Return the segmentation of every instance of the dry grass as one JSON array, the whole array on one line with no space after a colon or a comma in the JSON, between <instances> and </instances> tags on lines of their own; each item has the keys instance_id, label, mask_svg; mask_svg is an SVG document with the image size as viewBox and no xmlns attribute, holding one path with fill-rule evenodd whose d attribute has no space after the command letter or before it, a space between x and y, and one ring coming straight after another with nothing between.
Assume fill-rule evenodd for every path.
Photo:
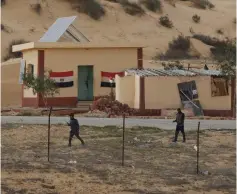
<instances>
[{"instance_id":1,"label":"dry grass","mask_svg":"<svg viewBox=\"0 0 237 194\"><path fill-rule=\"evenodd\" d=\"M51 133L51 162L47 163L47 126L36 126L2 125L2 193L75 193L85 194L104 193L117 193L124 194L127 192L134 193L185 193L191 190L198 192L210 191L217 192L234 193L235 189L235 131L202 131L200 135L200 164L201 170L208 170L212 174L207 176L201 175L196 176L196 154L193 148L196 132L187 132L187 143L169 144L174 133L153 128L140 128L126 129L125 144L125 166L121 168L121 162L122 128L108 127L100 128L83 126L80 133L88 146L82 147L77 139L73 140L71 149L67 148L68 132L67 126L52 126ZM68 164L69 160L77 160L76 164ZM137 137L138 140L133 139Z\"/></svg>"}]
</instances>

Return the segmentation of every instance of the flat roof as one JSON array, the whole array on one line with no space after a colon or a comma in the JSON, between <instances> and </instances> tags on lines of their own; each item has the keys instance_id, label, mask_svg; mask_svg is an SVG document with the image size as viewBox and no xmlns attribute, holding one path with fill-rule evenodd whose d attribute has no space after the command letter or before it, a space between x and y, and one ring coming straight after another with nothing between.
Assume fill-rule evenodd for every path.
<instances>
[{"instance_id":1,"label":"flat roof","mask_svg":"<svg viewBox=\"0 0 237 194\"><path fill-rule=\"evenodd\" d=\"M26 50L39 49L82 49L95 48L99 49L108 48L142 48L146 46L144 46L131 43L130 44L128 43L94 43L90 42L86 43L80 43L56 42L30 42L25 44L15 45L11 48L13 52L17 52Z\"/></svg>"}]
</instances>

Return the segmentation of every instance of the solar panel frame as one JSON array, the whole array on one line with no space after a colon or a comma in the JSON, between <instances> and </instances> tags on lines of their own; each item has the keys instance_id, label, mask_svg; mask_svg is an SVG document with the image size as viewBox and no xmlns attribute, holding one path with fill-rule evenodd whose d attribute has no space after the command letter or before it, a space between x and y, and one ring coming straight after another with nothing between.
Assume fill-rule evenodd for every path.
<instances>
[{"instance_id":1,"label":"solar panel frame","mask_svg":"<svg viewBox=\"0 0 237 194\"><path fill-rule=\"evenodd\" d=\"M72 23L73 23L77 16L73 16L69 17L66 17L58 18L48 30L40 39L39 42L57 42L60 38L67 30Z\"/></svg>"}]
</instances>

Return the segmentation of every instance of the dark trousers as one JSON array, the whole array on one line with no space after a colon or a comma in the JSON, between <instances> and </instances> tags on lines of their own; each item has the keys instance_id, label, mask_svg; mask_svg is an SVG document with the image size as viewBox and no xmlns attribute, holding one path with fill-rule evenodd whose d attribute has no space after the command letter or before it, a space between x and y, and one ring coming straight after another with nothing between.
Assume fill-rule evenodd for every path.
<instances>
[{"instance_id":1,"label":"dark trousers","mask_svg":"<svg viewBox=\"0 0 237 194\"><path fill-rule=\"evenodd\" d=\"M183 136L183 142L187 141L186 140L185 135L184 128L183 124L182 126L177 125L176 127L175 136L174 142L176 142L177 141L179 132L181 131L181 132Z\"/></svg>"},{"instance_id":2,"label":"dark trousers","mask_svg":"<svg viewBox=\"0 0 237 194\"><path fill-rule=\"evenodd\" d=\"M80 143L84 145L85 144L83 140L79 135L79 132L76 132L70 131L69 138L69 146L71 146L71 142L74 135L82 142Z\"/></svg>"}]
</instances>

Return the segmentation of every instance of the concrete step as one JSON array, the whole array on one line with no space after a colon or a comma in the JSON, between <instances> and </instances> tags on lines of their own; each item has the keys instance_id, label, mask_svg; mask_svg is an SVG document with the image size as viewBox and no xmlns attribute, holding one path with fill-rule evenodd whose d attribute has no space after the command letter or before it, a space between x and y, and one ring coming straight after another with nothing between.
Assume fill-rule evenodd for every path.
<instances>
[{"instance_id":1,"label":"concrete step","mask_svg":"<svg viewBox=\"0 0 237 194\"><path fill-rule=\"evenodd\" d=\"M81 110L88 110L89 111L90 110L90 106L91 106L93 102L91 101L79 101L77 104L77 108L79 108Z\"/></svg>"}]
</instances>

